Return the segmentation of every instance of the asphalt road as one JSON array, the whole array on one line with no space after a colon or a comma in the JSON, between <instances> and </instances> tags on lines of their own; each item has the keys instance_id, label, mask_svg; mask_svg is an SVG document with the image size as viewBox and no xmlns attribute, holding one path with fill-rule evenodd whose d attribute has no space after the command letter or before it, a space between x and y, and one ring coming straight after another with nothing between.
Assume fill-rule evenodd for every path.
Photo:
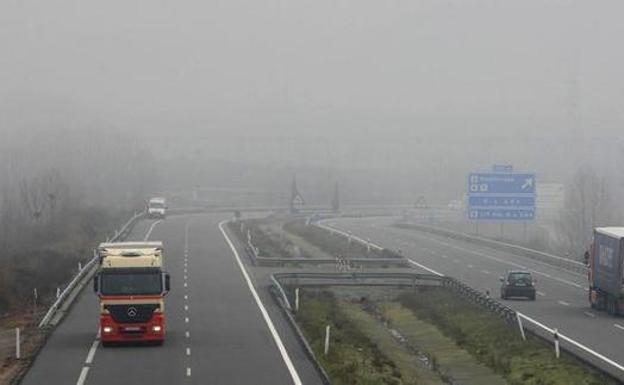
<instances>
[{"instance_id":1,"label":"asphalt road","mask_svg":"<svg viewBox=\"0 0 624 385\"><path fill-rule=\"evenodd\" d=\"M400 249L405 256L433 271L457 278L476 289L483 291L489 290L492 296L500 297L500 283L498 279L508 270L530 269L537 280L537 301L521 300L501 301L510 307L551 327L621 364L624 364L624 318L610 316L604 312L598 312L590 309L587 296L587 280L585 275L570 273L534 260L482 246L408 229L391 227L394 219L386 217L373 218L343 219L325 221L324 224L346 231L384 247L395 250Z\"/></svg>"},{"instance_id":2,"label":"asphalt road","mask_svg":"<svg viewBox=\"0 0 624 385\"><path fill-rule=\"evenodd\" d=\"M256 289L251 289L230 246L217 225L227 217L221 213L190 216L175 216L158 223L146 220L137 225L128 240L163 240L165 247L165 264L172 277L172 288L166 299L167 337L164 346L101 347L97 338L98 322L97 299L88 287L80 294L70 313L52 334L22 382L26 385L55 384L71 385L150 384L265 384L270 385L293 384L319 384L320 380L285 320L266 289L268 285L263 275L257 282L250 267L248 281Z\"/></svg>"}]
</instances>

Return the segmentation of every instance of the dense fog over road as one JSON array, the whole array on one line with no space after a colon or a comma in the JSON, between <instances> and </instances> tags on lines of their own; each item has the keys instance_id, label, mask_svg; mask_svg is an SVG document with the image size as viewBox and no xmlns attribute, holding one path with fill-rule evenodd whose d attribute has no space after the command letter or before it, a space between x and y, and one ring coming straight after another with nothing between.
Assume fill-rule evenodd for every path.
<instances>
[{"instance_id":1,"label":"dense fog over road","mask_svg":"<svg viewBox=\"0 0 624 385\"><path fill-rule=\"evenodd\" d=\"M215 2L115 1L96 3L69 1L38 2L9 0L0 5L0 84L0 131L4 148L26 133L54 136L89 130L114 138L120 132L143 144L163 167L162 188L183 188L193 185L259 185L265 189L275 189L275 182L287 186L292 174L301 174L301 184L323 199L335 181L341 179L354 199L409 200L421 193L444 200L461 197L467 171L489 167L493 163L512 163L519 169L537 171L544 181L563 183L582 165L607 176L618 175L614 190L623 186L615 165L622 160L621 126L624 120L624 79L620 76L624 55L616 44L624 29L619 19L624 7L619 1L519 1L503 3L488 0L454 1L219 1ZM31 153L50 142L43 140L29 145Z\"/></svg>"}]
</instances>

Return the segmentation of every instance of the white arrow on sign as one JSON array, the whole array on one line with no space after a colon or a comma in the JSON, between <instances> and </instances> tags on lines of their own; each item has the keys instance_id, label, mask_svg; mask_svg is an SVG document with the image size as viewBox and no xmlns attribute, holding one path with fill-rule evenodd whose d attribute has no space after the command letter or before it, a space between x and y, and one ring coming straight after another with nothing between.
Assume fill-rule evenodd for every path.
<instances>
[{"instance_id":1,"label":"white arrow on sign","mask_svg":"<svg viewBox=\"0 0 624 385\"><path fill-rule=\"evenodd\" d=\"M525 189L533 186L533 179L531 178L527 178L526 180L525 178L525 182L522 186L521 189Z\"/></svg>"}]
</instances>

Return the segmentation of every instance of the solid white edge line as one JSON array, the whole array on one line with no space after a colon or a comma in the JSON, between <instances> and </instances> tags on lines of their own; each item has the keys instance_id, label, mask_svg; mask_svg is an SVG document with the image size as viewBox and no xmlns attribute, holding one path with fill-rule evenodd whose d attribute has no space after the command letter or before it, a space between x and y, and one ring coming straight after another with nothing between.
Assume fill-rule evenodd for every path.
<instances>
[{"instance_id":1,"label":"solid white edge line","mask_svg":"<svg viewBox=\"0 0 624 385\"><path fill-rule=\"evenodd\" d=\"M154 230L155 226L162 222L162 220L157 220L159 221L154 222L149 229L144 238L144 241L148 241L149 237L150 237L153 230Z\"/></svg>"},{"instance_id":2,"label":"solid white edge line","mask_svg":"<svg viewBox=\"0 0 624 385\"><path fill-rule=\"evenodd\" d=\"M94 356L98 347L99 343L99 341L97 338L93 343L91 348L90 349L87 357L85 361L85 364L90 364L93 362Z\"/></svg>"},{"instance_id":3,"label":"solid white edge line","mask_svg":"<svg viewBox=\"0 0 624 385\"><path fill-rule=\"evenodd\" d=\"M621 330L624 330L624 326L618 324L614 324L614 328L615 327Z\"/></svg>"},{"instance_id":4,"label":"solid white edge line","mask_svg":"<svg viewBox=\"0 0 624 385\"><path fill-rule=\"evenodd\" d=\"M410 263L423 269L438 276L443 277L444 275L438 272L423 265L419 263L412 260L413 259L408 259L408 260Z\"/></svg>"},{"instance_id":5,"label":"solid white edge line","mask_svg":"<svg viewBox=\"0 0 624 385\"><path fill-rule=\"evenodd\" d=\"M286 365L288 370L295 385L302 385L302 382L277 331L266 309L262 303L259 296L256 291L235 247L224 229L224 224L228 222L227 220L219 223L218 227L223 235L231 250L234 255L242 274L255 301L279 350L283 360Z\"/></svg>"},{"instance_id":6,"label":"solid white edge line","mask_svg":"<svg viewBox=\"0 0 624 385\"><path fill-rule=\"evenodd\" d=\"M77 381L76 385L84 385L89 369L89 367L86 367L86 366L82 368L80 375Z\"/></svg>"}]
</instances>

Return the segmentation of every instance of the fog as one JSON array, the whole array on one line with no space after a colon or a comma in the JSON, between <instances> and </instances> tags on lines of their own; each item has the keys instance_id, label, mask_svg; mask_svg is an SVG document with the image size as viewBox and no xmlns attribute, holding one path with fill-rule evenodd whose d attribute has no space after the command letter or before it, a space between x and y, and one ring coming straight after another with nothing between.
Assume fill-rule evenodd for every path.
<instances>
[{"instance_id":1,"label":"fog","mask_svg":"<svg viewBox=\"0 0 624 385\"><path fill-rule=\"evenodd\" d=\"M91 131L110 142L122 141L145 148L158 174L142 192L214 187L240 187L272 193L272 202L282 202L294 174L309 202L328 203L335 182L342 183L346 202L411 202L421 193L440 203L463 196L467 172L488 169L493 163L514 164L516 169L537 172L542 181L564 183L581 167L588 167L613 180L613 194L621 194L622 133L624 89L624 53L617 44L624 31L620 18L624 5L619 1L584 2L567 0L502 2L489 0L344 1L119 1L93 2L61 0L43 2L8 0L0 4L0 129L2 148L22 152L27 160L68 169L67 147L84 149L71 160L87 158ZM50 145L49 137L68 138L68 144ZM98 174L97 166L81 170L81 174ZM31 142L18 141L27 134Z\"/></svg>"}]
</instances>

